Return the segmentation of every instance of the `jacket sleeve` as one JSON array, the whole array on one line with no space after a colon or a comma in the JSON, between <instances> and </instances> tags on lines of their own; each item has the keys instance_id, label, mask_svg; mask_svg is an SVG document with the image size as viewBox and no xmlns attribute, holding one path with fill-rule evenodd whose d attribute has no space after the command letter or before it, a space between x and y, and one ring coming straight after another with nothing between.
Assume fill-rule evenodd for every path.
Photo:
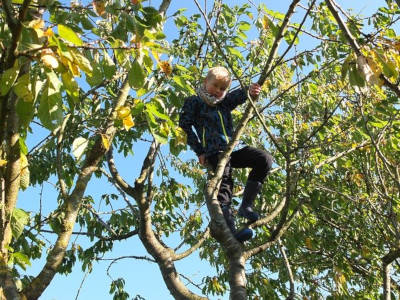
<instances>
[{"instance_id":1,"label":"jacket sleeve","mask_svg":"<svg viewBox=\"0 0 400 300\"><path fill-rule=\"evenodd\" d=\"M238 105L243 104L247 99L247 92L248 88L246 87L245 89L239 88L241 89L237 89L227 94L225 99L223 102L223 104L231 110L235 109Z\"/></svg>"},{"instance_id":2,"label":"jacket sleeve","mask_svg":"<svg viewBox=\"0 0 400 300\"><path fill-rule=\"evenodd\" d=\"M187 143L196 154L198 156L206 152L205 151L199 140L198 136L196 134L193 130L193 125L194 127L197 114L197 107L195 99L191 98L186 98L184 105L180 114L179 122L179 126L184 130L187 135Z\"/></svg>"}]
</instances>

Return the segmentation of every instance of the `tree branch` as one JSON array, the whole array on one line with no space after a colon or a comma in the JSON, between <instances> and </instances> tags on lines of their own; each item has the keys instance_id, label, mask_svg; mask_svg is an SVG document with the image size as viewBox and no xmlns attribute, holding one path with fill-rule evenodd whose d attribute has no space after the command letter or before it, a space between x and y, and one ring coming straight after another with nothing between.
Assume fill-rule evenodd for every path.
<instances>
[{"instance_id":1,"label":"tree branch","mask_svg":"<svg viewBox=\"0 0 400 300\"><path fill-rule=\"evenodd\" d=\"M282 40L289 23L289 21L294 13L294 11L300 0L293 0L290 6L289 7L281 26L272 46L266 63L258 81L258 83L261 87L263 85L267 77L272 69L271 66L272 62L275 57L279 47L280 43Z\"/></svg>"},{"instance_id":2,"label":"tree branch","mask_svg":"<svg viewBox=\"0 0 400 300\"><path fill-rule=\"evenodd\" d=\"M64 209L65 215L63 220L62 229L58 236L56 243L48 255L46 263L39 275L24 289L23 293L28 300L36 299L42 294L44 290L50 283L56 273L58 268L62 262L68 245L85 190L93 172L97 169L97 166L106 152L101 140L100 135L98 135L93 147L89 150L87 154L76 183L75 189L65 201ZM107 136L111 144L117 129L114 126L114 121L117 116L117 109L125 104L130 88L128 78L126 78L121 88L118 96L115 100L113 109L108 121L100 134Z\"/></svg>"},{"instance_id":3,"label":"tree branch","mask_svg":"<svg viewBox=\"0 0 400 300\"><path fill-rule=\"evenodd\" d=\"M168 8L169 8L171 1L172 0L163 0L159 7L158 11L161 15L165 15Z\"/></svg>"},{"instance_id":4,"label":"tree branch","mask_svg":"<svg viewBox=\"0 0 400 300\"><path fill-rule=\"evenodd\" d=\"M184 258L188 256L198 249L210 235L210 229L208 226L204 233L202 233L200 239L198 237L198 242L189 249L184 252L180 254L175 254L173 258L174 261L176 261Z\"/></svg>"},{"instance_id":5,"label":"tree branch","mask_svg":"<svg viewBox=\"0 0 400 300\"><path fill-rule=\"evenodd\" d=\"M352 35L350 31L347 26L341 18L334 5L338 6L337 5L333 0L326 0L326 3L329 9L336 20L339 26L350 44L351 47L358 57L364 57L362 53L359 45L355 38ZM398 97L400 97L400 89L397 85L393 83L382 73L379 76L379 77L389 89L393 91L397 96Z\"/></svg>"},{"instance_id":6,"label":"tree branch","mask_svg":"<svg viewBox=\"0 0 400 300\"><path fill-rule=\"evenodd\" d=\"M295 294L294 278L291 267L290 263L286 254L286 252L283 245L281 240L279 239L278 241L279 249L284 260L284 263L287 270L289 279L290 287L290 291L288 297L285 299L288 300L294 300Z\"/></svg>"}]
</instances>

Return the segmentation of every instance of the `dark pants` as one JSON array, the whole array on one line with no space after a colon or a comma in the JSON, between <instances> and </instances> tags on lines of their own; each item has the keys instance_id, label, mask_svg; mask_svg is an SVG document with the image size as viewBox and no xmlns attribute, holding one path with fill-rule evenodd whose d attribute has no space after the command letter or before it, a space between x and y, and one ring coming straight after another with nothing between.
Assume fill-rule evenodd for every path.
<instances>
[{"instance_id":1,"label":"dark pants","mask_svg":"<svg viewBox=\"0 0 400 300\"><path fill-rule=\"evenodd\" d=\"M218 200L221 206L229 206L231 203L233 187L232 168L252 168L247 180L256 181L263 183L272 165L272 156L266 151L247 146L239 150L232 152L230 159L226 165L223 173L222 180L218 194ZM217 166L219 158L219 154L207 157L208 164L215 170Z\"/></svg>"}]
</instances>

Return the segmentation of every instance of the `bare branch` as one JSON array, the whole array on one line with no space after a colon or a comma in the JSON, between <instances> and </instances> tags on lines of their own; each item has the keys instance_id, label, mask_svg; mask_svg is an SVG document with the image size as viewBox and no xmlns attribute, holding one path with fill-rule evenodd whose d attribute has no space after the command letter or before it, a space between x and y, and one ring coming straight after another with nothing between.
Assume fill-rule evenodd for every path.
<instances>
[{"instance_id":1,"label":"bare branch","mask_svg":"<svg viewBox=\"0 0 400 300\"><path fill-rule=\"evenodd\" d=\"M278 241L279 249L284 260L284 263L286 267L288 274L290 286L290 292L286 300L294 300L295 294L294 278L289 260L286 254L286 252L283 245L281 240L279 239Z\"/></svg>"},{"instance_id":2,"label":"bare branch","mask_svg":"<svg viewBox=\"0 0 400 300\"><path fill-rule=\"evenodd\" d=\"M189 249L184 252L180 254L175 254L173 258L175 261L182 259L188 256L198 249L210 235L210 229L208 226L204 233L202 233L200 238L196 238L198 239L198 242Z\"/></svg>"},{"instance_id":3,"label":"bare branch","mask_svg":"<svg viewBox=\"0 0 400 300\"><path fill-rule=\"evenodd\" d=\"M293 0L290 6L289 7L281 26L272 46L266 63L258 81L258 83L261 87L263 85L267 77L267 76L272 69L271 66L272 62L275 57L279 47L280 43L282 40L289 23L289 21L294 13L294 11L297 5L300 1L301 0Z\"/></svg>"}]
</instances>

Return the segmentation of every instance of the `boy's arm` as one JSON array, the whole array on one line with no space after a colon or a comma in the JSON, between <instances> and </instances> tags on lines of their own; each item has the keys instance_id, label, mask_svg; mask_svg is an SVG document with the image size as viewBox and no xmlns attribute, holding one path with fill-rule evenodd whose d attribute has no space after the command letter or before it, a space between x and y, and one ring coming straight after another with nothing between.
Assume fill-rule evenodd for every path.
<instances>
[{"instance_id":1,"label":"boy's arm","mask_svg":"<svg viewBox=\"0 0 400 300\"><path fill-rule=\"evenodd\" d=\"M196 154L198 157L205 152L205 151L199 140L192 127L194 125L194 121L196 117L196 112L197 112L195 99L187 98L185 101L184 105L180 114L179 122L179 126L184 130L187 135L187 143Z\"/></svg>"},{"instance_id":2,"label":"boy's arm","mask_svg":"<svg viewBox=\"0 0 400 300\"><path fill-rule=\"evenodd\" d=\"M260 85L256 83L252 83L250 86L243 89L238 89L232 92L227 95L225 100L224 101L225 105L227 105L230 110L232 110L237 106L243 103L247 100L248 96L248 91L253 100L257 99L261 91L261 87Z\"/></svg>"},{"instance_id":3,"label":"boy's arm","mask_svg":"<svg viewBox=\"0 0 400 300\"><path fill-rule=\"evenodd\" d=\"M226 106L231 110L235 109L238 105L243 104L247 99L247 93L248 89L247 87L244 89L240 88L233 91L227 94L224 101L221 103Z\"/></svg>"}]
</instances>

